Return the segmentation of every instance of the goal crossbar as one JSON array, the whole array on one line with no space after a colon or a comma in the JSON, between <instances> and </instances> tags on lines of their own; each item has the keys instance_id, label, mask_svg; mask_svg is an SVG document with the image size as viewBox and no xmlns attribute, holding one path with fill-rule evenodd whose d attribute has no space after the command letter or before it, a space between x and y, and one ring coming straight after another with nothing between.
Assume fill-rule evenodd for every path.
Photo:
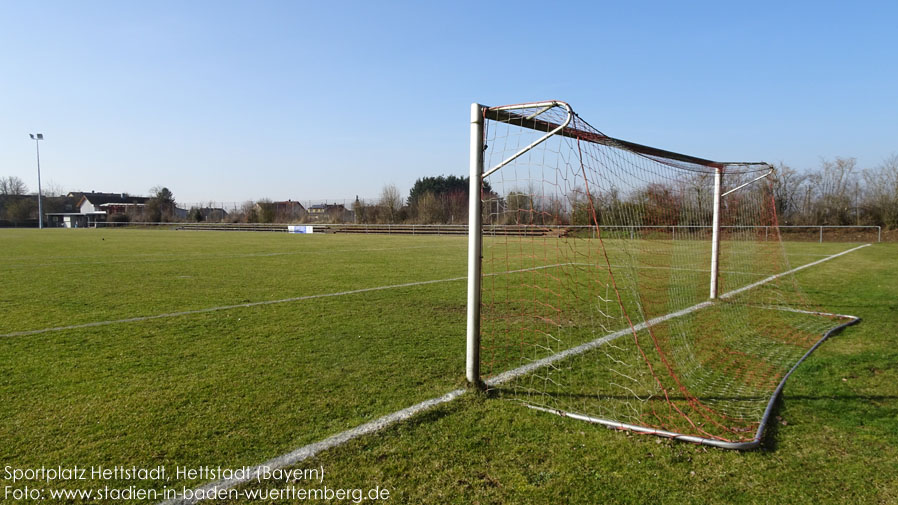
<instances>
[{"instance_id":1,"label":"goal crossbar","mask_svg":"<svg viewBox=\"0 0 898 505\"><path fill-rule=\"evenodd\" d=\"M545 103L557 103L571 110L567 103L559 101L553 102L542 102L535 104L526 104L496 107L481 106L486 119L514 124L521 127L562 136L593 143L618 147L637 153L653 157L669 159L711 168L725 168L729 166L759 166L759 170L765 168L771 168L768 162L725 162L715 161L636 143L608 136L597 131L589 131L571 126L567 123L557 123L549 120L539 119L531 115L524 116L513 111L525 107L541 106ZM499 166L486 171L485 176L495 171Z\"/></svg>"}]
</instances>

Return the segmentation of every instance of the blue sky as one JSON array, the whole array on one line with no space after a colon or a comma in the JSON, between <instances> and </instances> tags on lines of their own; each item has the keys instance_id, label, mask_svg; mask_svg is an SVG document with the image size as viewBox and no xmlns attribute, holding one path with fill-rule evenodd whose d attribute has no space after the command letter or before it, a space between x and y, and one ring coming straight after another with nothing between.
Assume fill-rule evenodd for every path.
<instances>
[{"instance_id":1,"label":"blue sky","mask_svg":"<svg viewBox=\"0 0 898 505\"><path fill-rule=\"evenodd\" d=\"M36 190L34 147L27 133L41 130L47 138L41 145L42 179L66 190L121 191L144 195L156 184L170 187L178 201L238 201L261 198L306 200L372 198L389 182L406 192L418 176L467 173L469 107L472 101L493 105L550 99L566 100L588 122L609 135L712 159L782 162L799 169L816 167L822 157L855 156L862 167L874 166L898 149L898 2L462 2L100 2L2 1L0 20L0 176L16 175Z\"/></svg>"}]
</instances>

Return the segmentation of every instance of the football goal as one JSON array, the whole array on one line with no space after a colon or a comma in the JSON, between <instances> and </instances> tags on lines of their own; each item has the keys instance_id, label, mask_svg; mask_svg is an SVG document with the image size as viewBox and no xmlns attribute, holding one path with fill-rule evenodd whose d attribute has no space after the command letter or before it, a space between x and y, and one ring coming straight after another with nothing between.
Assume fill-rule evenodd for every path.
<instances>
[{"instance_id":1,"label":"football goal","mask_svg":"<svg viewBox=\"0 0 898 505\"><path fill-rule=\"evenodd\" d=\"M746 449L758 446L776 397L794 368L829 336L858 318L828 313L810 304L797 284L780 236L772 187L775 171L767 163L717 162L608 137L582 120L565 102L551 101L498 107L472 104L471 119L467 357L467 380L531 408L612 427L728 448Z\"/></svg>"}]
</instances>

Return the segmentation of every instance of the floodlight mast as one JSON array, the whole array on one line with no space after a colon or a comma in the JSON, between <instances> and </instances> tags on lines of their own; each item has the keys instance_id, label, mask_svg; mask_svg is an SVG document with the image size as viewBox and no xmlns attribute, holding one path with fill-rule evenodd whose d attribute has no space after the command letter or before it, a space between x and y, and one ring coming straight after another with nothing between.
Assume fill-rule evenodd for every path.
<instances>
[{"instance_id":1,"label":"floodlight mast","mask_svg":"<svg viewBox=\"0 0 898 505\"><path fill-rule=\"evenodd\" d=\"M44 138L42 133L33 133L29 135L35 142L36 147L37 163L38 187L39 221L39 229L43 229L42 195L41 186L40 166L39 145L39 141L43 140Z\"/></svg>"}]
</instances>

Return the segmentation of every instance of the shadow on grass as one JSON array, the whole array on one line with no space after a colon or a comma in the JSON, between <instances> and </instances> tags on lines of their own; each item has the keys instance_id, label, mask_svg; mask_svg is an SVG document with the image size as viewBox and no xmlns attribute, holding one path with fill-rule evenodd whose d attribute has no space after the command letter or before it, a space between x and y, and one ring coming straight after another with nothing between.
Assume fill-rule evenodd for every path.
<instances>
[{"instance_id":1,"label":"shadow on grass","mask_svg":"<svg viewBox=\"0 0 898 505\"><path fill-rule=\"evenodd\" d=\"M761 435L760 444L756 451L764 453L772 453L776 452L778 448L779 438L778 434L781 424L778 414L782 409L784 404L783 395L778 395L774 401L766 427L764 431Z\"/></svg>"}]
</instances>

